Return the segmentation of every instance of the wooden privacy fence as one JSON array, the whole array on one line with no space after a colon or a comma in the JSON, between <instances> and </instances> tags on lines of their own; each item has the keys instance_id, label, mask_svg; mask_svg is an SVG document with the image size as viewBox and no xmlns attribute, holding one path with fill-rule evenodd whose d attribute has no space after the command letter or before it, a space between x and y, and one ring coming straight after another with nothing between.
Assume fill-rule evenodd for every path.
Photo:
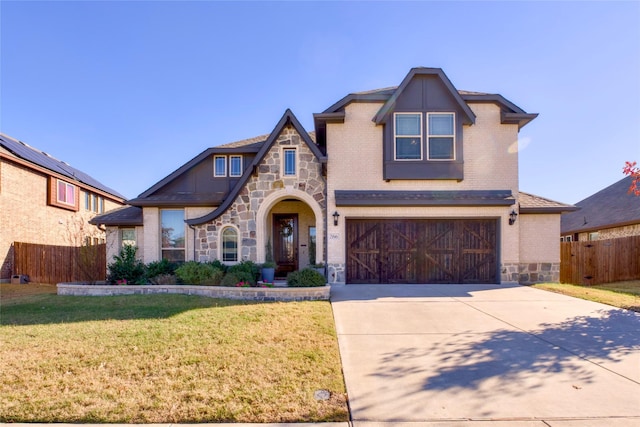
<instances>
[{"instance_id":1,"label":"wooden privacy fence","mask_svg":"<svg viewBox=\"0 0 640 427\"><path fill-rule=\"evenodd\" d=\"M55 284L62 282L91 281L104 280L106 276L106 244L77 247L44 245L14 242L14 252L13 275L28 275L30 282Z\"/></svg>"},{"instance_id":2,"label":"wooden privacy fence","mask_svg":"<svg viewBox=\"0 0 640 427\"><path fill-rule=\"evenodd\" d=\"M560 282L581 285L594 285L619 281L640 279L640 236L631 236L607 240L591 241L565 242L561 243L561 257Z\"/></svg>"}]
</instances>

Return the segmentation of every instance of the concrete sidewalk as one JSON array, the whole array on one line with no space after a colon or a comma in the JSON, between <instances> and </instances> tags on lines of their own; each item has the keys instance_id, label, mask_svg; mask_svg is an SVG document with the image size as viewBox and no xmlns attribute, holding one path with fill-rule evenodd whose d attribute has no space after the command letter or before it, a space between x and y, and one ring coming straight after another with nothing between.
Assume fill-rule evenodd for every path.
<instances>
[{"instance_id":1,"label":"concrete sidewalk","mask_svg":"<svg viewBox=\"0 0 640 427\"><path fill-rule=\"evenodd\" d=\"M332 287L332 300L353 425L359 427L393 427L416 422L430 426L552 426L565 427L606 425L610 427L640 425L640 314L522 286L440 285L350 285Z\"/></svg>"}]
</instances>

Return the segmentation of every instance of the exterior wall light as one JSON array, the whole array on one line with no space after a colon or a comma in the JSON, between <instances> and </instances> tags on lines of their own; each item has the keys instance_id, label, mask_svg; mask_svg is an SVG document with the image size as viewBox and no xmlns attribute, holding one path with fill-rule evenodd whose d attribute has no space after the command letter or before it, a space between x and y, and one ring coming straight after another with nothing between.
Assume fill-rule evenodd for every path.
<instances>
[{"instance_id":1,"label":"exterior wall light","mask_svg":"<svg viewBox=\"0 0 640 427\"><path fill-rule=\"evenodd\" d=\"M510 214L509 215L509 225L513 225L516 221L518 214L515 210L512 210Z\"/></svg>"},{"instance_id":2,"label":"exterior wall light","mask_svg":"<svg viewBox=\"0 0 640 427\"><path fill-rule=\"evenodd\" d=\"M338 224L338 220L340 215L336 210L333 215L332 214L334 221L334 226L337 226Z\"/></svg>"}]
</instances>

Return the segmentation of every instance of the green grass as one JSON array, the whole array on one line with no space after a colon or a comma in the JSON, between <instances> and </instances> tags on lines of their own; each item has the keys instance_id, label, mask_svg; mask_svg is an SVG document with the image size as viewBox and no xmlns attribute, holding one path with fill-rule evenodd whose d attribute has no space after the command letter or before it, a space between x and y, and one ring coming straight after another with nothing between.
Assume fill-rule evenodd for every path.
<instances>
[{"instance_id":1,"label":"green grass","mask_svg":"<svg viewBox=\"0 0 640 427\"><path fill-rule=\"evenodd\" d=\"M8 284L0 287L0 360L0 422L136 423L274 422L344 421L348 419L345 390L331 309L329 302L272 303L247 303L180 295L141 295L110 297L66 297L47 294L20 296L11 295ZM331 390L331 400L318 402L314 398L314 390Z\"/></svg>"},{"instance_id":2,"label":"green grass","mask_svg":"<svg viewBox=\"0 0 640 427\"><path fill-rule=\"evenodd\" d=\"M568 284L548 283L532 285L533 287L584 299L602 303L638 312L640 312L640 280L618 282L600 285L582 286Z\"/></svg>"}]
</instances>

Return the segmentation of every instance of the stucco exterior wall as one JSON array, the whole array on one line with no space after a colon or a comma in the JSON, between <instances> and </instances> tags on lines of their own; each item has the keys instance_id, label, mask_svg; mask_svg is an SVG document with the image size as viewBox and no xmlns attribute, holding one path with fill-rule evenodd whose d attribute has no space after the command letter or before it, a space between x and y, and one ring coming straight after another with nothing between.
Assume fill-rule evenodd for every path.
<instances>
[{"instance_id":1,"label":"stucco exterior wall","mask_svg":"<svg viewBox=\"0 0 640 427\"><path fill-rule=\"evenodd\" d=\"M13 262L12 245L14 241L48 245L71 246L83 245L86 237L96 238L101 243L105 238L105 232L87 222L98 213L85 209L83 190L77 187L75 191L80 191L80 206L77 212L48 205L48 176L21 165L2 159L0 159L0 280L8 280L12 274L21 274L13 271ZM105 212L121 205L105 197Z\"/></svg>"}]
</instances>

